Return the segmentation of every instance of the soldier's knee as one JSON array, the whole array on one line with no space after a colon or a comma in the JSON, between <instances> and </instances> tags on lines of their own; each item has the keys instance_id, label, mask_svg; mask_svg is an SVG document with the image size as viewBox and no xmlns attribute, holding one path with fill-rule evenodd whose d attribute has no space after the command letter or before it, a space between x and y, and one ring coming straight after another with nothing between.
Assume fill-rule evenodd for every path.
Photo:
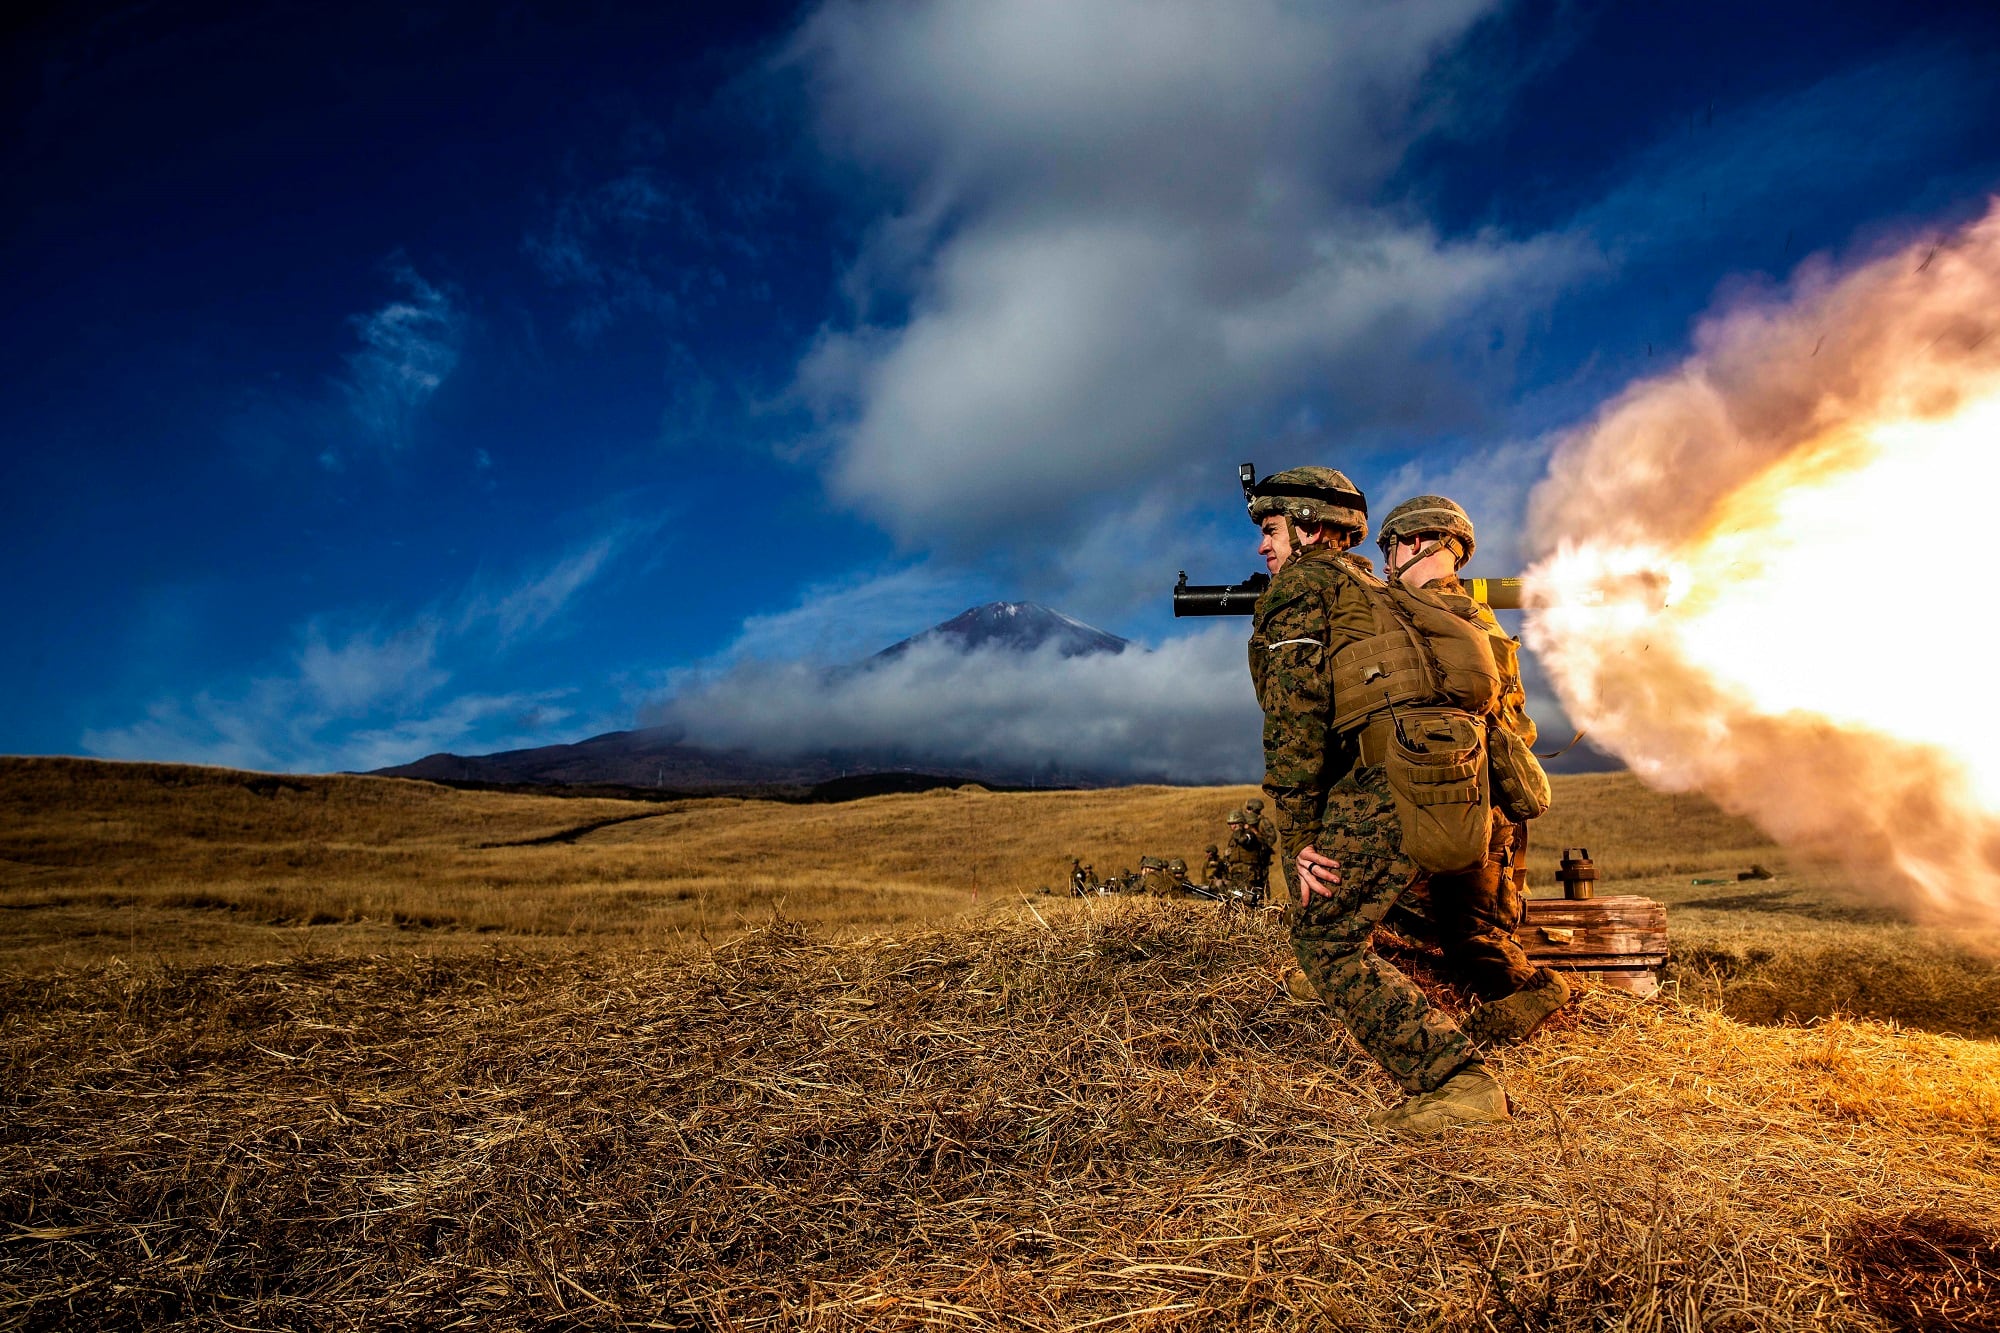
<instances>
[{"instance_id":1,"label":"soldier's knee","mask_svg":"<svg viewBox=\"0 0 2000 1333\"><path fill-rule=\"evenodd\" d=\"M1290 914L1290 934L1295 950L1310 948L1326 951L1330 954L1357 953L1366 948L1373 934L1376 923L1355 912L1335 913L1296 907Z\"/></svg>"}]
</instances>

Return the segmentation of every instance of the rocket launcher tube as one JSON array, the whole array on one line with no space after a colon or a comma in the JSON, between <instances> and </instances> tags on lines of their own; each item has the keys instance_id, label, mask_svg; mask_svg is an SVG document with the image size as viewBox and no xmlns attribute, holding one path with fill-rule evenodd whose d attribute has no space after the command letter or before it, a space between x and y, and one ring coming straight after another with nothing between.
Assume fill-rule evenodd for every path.
<instances>
[{"instance_id":1,"label":"rocket launcher tube","mask_svg":"<svg viewBox=\"0 0 2000 1333\"><path fill-rule=\"evenodd\" d=\"M1182 570L1172 595L1174 617L1237 615L1252 615L1257 601L1269 584L1269 575L1258 573L1235 585L1189 585L1186 573Z\"/></svg>"},{"instance_id":2,"label":"rocket launcher tube","mask_svg":"<svg viewBox=\"0 0 2000 1333\"><path fill-rule=\"evenodd\" d=\"M1257 600L1269 585L1269 575L1258 573L1234 585L1189 585L1184 570L1172 592L1174 617L1252 615ZM1514 578L1461 578L1470 596L1496 610L1512 610L1521 608L1523 579Z\"/></svg>"},{"instance_id":3,"label":"rocket launcher tube","mask_svg":"<svg viewBox=\"0 0 2000 1333\"><path fill-rule=\"evenodd\" d=\"M1470 596L1495 610L1516 610L1522 607L1523 581L1520 577L1504 578L1460 578Z\"/></svg>"}]
</instances>

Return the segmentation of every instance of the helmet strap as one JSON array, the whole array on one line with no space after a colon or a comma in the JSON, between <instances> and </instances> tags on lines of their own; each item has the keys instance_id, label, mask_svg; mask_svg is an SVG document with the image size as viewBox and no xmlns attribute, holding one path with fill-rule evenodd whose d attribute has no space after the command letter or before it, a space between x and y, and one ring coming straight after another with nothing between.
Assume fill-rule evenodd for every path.
<instances>
[{"instance_id":1,"label":"helmet strap","mask_svg":"<svg viewBox=\"0 0 2000 1333\"><path fill-rule=\"evenodd\" d=\"M1393 582L1400 582L1405 571L1419 564L1441 548L1450 545L1453 551L1455 568L1463 563L1456 546L1449 537L1442 537L1433 541L1419 549L1410 559L1399 565L1391 565L1387 559L1387 552L1396 549L1393 542L1385 549L1385 567L1389 580Z\"/></svg>"}]
</instances>

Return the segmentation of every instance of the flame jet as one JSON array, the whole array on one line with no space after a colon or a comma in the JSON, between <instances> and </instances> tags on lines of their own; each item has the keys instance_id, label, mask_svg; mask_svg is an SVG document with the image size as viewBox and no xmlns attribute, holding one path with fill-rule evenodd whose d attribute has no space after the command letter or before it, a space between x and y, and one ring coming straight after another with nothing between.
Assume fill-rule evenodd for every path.
<instances>
[{"instance_id":1,"label":"flame jet","mask_svg":"<svg viewBox=\"0 0 2000 1333\"><path fill-rule=\"evenodd\" d=\"M1784 293L1724 309L1698 326L1692 356L1673 373L1634 384L1558 447L1530 505L1528 532L1547 535L1526 577L1526 635L1573 720L1655 787L1702 790L1791 846L1844 861L1860 883L1898 899L1916 915L2000 924L2000 676L1992 651L2000 631L1982 581L2000 531L2000 199L1976 223L1842 272L1822 261L1801 269Z\"/></svg>"}]
</instances>

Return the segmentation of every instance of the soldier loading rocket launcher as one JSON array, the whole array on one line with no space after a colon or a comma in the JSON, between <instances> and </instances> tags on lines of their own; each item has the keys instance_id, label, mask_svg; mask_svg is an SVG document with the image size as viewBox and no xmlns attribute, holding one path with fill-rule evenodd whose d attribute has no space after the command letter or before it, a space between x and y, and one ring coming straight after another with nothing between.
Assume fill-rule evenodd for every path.
<instances>
[{"instance_id":1,"label":"soldier loading rocket launcher","mask_svg":"<svg viewBox=\"0 0 2000 1333\"><path fill-rule=\"evenodd\" d=\"M1521 900L1522 915L1515 929L1525 954L1536 965L1587 975L1616 988L1647 996L1657 991L1659 971L1668 956L1664 905L1630 894L1597 899L1591 896L1596 872L1586 853L1566 850L1558 877L1565 894L1560 900ZM1190 585L1183 570L1173 591L1173 613L1177 617L1251 615L1271 578L1262 572L1233 585ZM1493 610L1521 609L1523 580L1519 578L1477 579L1460 577L1464 592ZM1253 464L1243 463L1238 476L1247 502L1254 500L1258 483ZM1525 867L1517 880L1525 893Z\"/></svg>"}]
</instances>

